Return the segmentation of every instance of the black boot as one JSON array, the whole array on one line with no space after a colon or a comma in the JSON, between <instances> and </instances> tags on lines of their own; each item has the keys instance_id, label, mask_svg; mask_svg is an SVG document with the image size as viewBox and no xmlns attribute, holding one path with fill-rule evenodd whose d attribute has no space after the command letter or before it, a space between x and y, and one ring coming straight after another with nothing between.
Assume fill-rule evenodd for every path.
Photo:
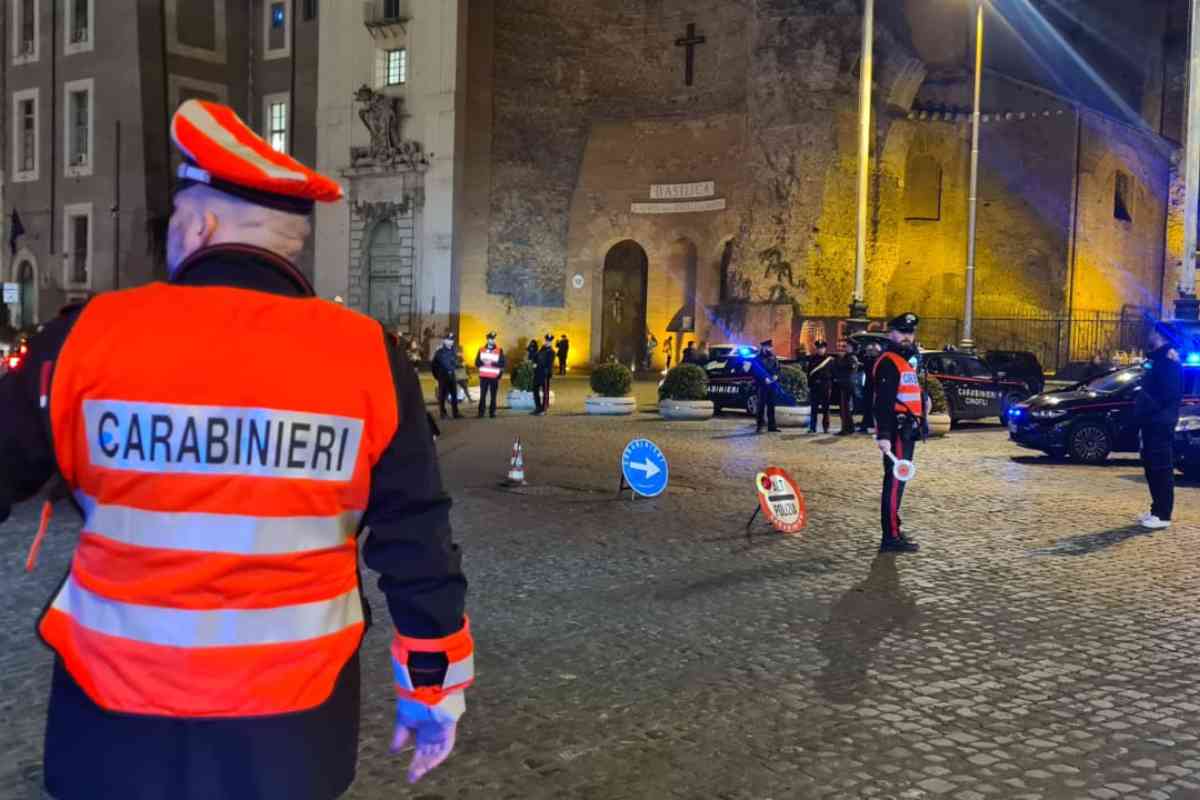
<instances>
[{"instance_id":1,"label":"black boot","mask_svg":"<svg viewBox=\"0 0 1200 800\"><path fill-rule=\"evenodd\" d=\"M919 552L919 544L910 540L903 536L893 538L883 538L880 547L880 552L911 553Z\"/></svg>"}]
</instances>

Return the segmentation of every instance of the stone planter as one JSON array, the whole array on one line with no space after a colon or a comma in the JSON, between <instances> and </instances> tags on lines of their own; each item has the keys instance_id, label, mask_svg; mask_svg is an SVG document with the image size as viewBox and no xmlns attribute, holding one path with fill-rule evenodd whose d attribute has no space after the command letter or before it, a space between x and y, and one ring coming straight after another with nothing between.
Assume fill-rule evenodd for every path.
<instances>
[{"instance_id":1,"label":"stone planter","mask_svg":"<svg viewBox=\"0 0 1200 800\"><path fill-rule=\"evenodd\" d=\"M637 405L635 396L611 397L593 395L587 397L585 401L586 413L590 415L615 416L627 416L635 413Z\"/></svg>"},{"instance_id":2,"label":"stone planter","mask_svg":"<svg viewBox=\"0 0 1200 800\"><path fill-rule=\"evenodd\" d=\"M808 425L810 417L810 406L776 406L776 421L778 426L784 428L794 428L805 427Z\"/></svg>"},{"instance_id":3,"label":"stone planter","mask_svg":"<svg viewBox=\"0 0 1200 800\"><path fill-rule=\"evenodd\" d=\"M944 412L939 414L931 414L927 417L929 429L929 435L935 437L941 437L947 435L951 429L951 417Z\"/></svg>"},{"instance_id":4,"label":"stone planter","mask_svg":"<svg viewBox=\"0 0 1200 800\"><path fill-rule=\"evenodd\" d=\"M531 411L535 409L535 406L532 392L513 389L509 391L507 398L508 408L512 410L521 411ZM551 390L550 395L551 408L553 407L556 399L555 393Z\"/></svg>"},{"instance_id":5,"label":"stone planter","mask_svg":"<svg viewBox=\"0 0 1200 800\"><path fill-rule=\"evenodd\" d=\"M674 421L697 420L705 420L711 418L714 412L714 407L712 402L708 400L696 401L662 399L659 404L660 415L665 419Z\"/></svg>"}]
</instances>

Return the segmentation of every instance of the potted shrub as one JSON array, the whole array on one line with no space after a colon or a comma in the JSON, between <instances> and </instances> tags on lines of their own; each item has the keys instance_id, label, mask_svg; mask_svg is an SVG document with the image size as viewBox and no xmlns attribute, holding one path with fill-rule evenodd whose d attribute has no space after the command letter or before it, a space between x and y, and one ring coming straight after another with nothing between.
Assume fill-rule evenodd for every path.
<instances>
[{"instance_id":1,"label":"potted shrub","mask_svg":"<svg viewBox=\"0 0 1200 800\"><path fill-rule=\"evenodd\" d=\"M713 414L713 403L707 398L708 378L703 368L693 364L682 364L672 368L659 388L659 410L664 419L673 420L699 420L711 418Z\"/></svg>"},{"instance_id":2,"label":"potted shrub","mask_svg":"<svg viewBox=\"0 0 1200 800\"><path fill-rule=\"evenodd\" d=\"M591 389L595 393L586 399L585 407L588 414L601 415L630 415L636 411L636 398L630 394L633 381L633 374L626 366L614 362L598 365L593 371L590 378Z\"/></svg>"},{"instance_id":3,"label":"potted shrub","mask_svg":"<svg viewBox=\"0 0 1200 800\"><path fill-rule=\"evenodd\" d=\"M944 389L940 381L935 377L927 375L922 375L921 383L930 398L930 412L928 418L929 432L930 436L939 437L944 436L951 430L952 420L948 413L948 408Z\"/></svg>"},{"instance_id":4,"label":"potted shrub","mask_svg":"<svg viewBox=\"0 0 1200 800\"><path fill-rule=\"evenodd\" d=\"M511 410L533 410L535 406L532 391L534 383L534 365L528 361L521 361L514 366L511 375L511 388L508 394L508 405ZM552 404L555 396L553 391L549 394Z\"/></svg>"},{"instance_id":5,"label":"potted shrub","mask_svg":"<svg viewBox=\"0 0 1200 800\"><path fill-rule=\"evenodd\" d=\"M810 414L807 374L800 366L788 365L781 368L779 385L783 394L791 398L793 402L789 402L781 394L776 409L776 422L781 427L802 427L808 425Z\"/></svg>"}]
</instances>

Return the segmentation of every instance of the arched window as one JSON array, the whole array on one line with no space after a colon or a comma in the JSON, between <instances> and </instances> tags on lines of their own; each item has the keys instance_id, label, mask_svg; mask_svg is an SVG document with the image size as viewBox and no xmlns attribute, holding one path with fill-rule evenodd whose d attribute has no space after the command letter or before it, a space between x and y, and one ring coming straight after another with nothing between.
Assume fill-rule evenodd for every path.
<instances>
[{"instance_id":1,"label":"arched window","mask_svg":"<svg viewBox=\"0 0 1200 800\"><path fill-rule=\"evenodd\" d=\"M910 156L907 166L905 182L905 218L911 220L940 220L940 210L942 183L942 169L935 159L926 155Z\"/></svg>"}]
</instances>

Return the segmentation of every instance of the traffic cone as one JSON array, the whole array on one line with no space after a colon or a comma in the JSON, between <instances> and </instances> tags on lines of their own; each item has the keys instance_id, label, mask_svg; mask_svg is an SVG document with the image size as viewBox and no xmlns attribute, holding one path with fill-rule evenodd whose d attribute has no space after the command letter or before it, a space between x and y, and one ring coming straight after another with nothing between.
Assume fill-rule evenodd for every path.
<instances>
[{"instance_id":1,"label":"traffic cone","mask_svg":"<svg viewBox=\"0 0 1200 800\"><path fill-rule=\"evenodd\" d=\"M523 449L518 437L514 442L507 479L508 485L525 485L525 480L523 457Z\"/></svg>"}]
</instances>

